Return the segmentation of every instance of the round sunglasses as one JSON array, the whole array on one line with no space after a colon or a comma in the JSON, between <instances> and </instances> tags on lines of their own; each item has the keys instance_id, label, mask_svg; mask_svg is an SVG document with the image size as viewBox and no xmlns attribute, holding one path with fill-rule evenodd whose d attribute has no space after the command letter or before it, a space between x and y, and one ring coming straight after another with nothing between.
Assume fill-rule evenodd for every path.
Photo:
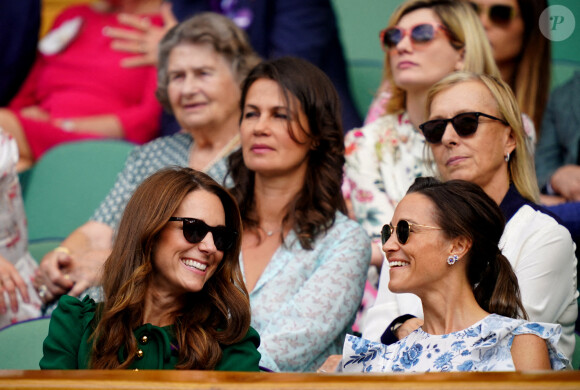
<instances>
[{"instance_id":1,"label":"round sunglasses","mask_svg":"<svg viewBox=\"0 0 580 390\"><path fill-rule=\"evenodd\" d=\"M485 6L478 4L474 2L469 2L474 9L478 15L485 13L490 21L494 24L502 27L506 26L517 16L515 8L509 5L503 4L494 4L490 6Z\"/></svg>"},{"instance_id":2,"label":"round sunglasses","mask_svg":"<svg viewBox=\"0 0 580 390\"><path fill-rule=\"evenodd\" d=\"M444 133L448 123L450 122L458 135L464 137L475 133L478 127L480 117L484 117L501 122L508 127L508 123L504 120L491 115L479 112L465 112L448 119L436 119L428 121L420 125L419 126L427 142L434 144L441 142Z\"/></svg>"},{"instance_id":3,"label":"round sunglasses","mask_svg":"<svg viewBox=\"0 0 580 390\"><path fill-rule=\"evenodd\" d=\"M447 29L441 25L433 23L420 23L408 29L404 29L399 27L392 27L382 30L379 35L381 43L385 49L391 49L397 46L402 39L409 34L413 44L421 44L429 42L434 39L436 33L439 29L447 33Z\"/></svg>"},{"instance_id":4,"label":"round sunglasses","mask_svg":"<svg viewBox=\"0 0 580 390\"><path fill-rule=\"evenodd\" d=\"M391 224L386 224L382 227L381 234L382 245L384 245L389 239L393 233L393 231L396 231L396 235L398 240L401 245L405 245L408 241L412 226L415 226L437 230L441 230L441 227L436 227L425 225L411 223L406 220L399 220L395 229Z\"/></svg>"},{"instance_id":5,"label":"round sunglasses","mask_svg":"<svg viewBox=\"0 0 580 390\"><path fill-rule=\"evenodd\" d=\"M238 234L235 230L222 226L211 227L202 220L192 218L172 217L168 221L183 221L183 234L185 239L189 242L193 244L201 242L206 236L208 232L212 233L214 243L217 249L222 252L231 249L235 242Z\"/></svg>"}]
</instances>

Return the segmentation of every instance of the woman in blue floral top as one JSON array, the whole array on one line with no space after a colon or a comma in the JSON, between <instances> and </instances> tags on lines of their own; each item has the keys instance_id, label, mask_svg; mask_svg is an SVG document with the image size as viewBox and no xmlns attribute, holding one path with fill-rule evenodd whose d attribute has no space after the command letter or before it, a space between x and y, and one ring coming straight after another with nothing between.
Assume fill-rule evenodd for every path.
<instances>
[{"instance_id":1,"label":"woman in blue floral top","mask_svg":"<svg viewBox=\"0 0 580 390\"><path fill-rule=\"evenodd\" d=\"M235 186L232 191L239 203L244 227L241 260L252 309L252 326L261 334L261 365L275 371L313 371L331 354L340 353L345 335L349 332L361 299L370 257L370 239L359 225L345 216L346 207L340 192L344 159L344 146L338 96L331 82L323 72L308 62L297 58L286 57L260 64L252 70L243 85L241 98L242 118L240 128L242 149L231 156L230 165Z\"/></svg>"},{"instance_id":2,"label":"woman in blue floral top","mask_svg":"<svg viewBox=\"0 0 580 390\"><path fill-rule=\"evenodd\" d=\"M477 185L463 180L452 180L444 183L430 177L416 179L396 209L391 223L382 228L383 249L387 257L390 273L389 290L399 293L413 293L421 298L424 315L423 325L398 342L388 346L352 336L346 338L341 367L346 372L429 371L501 371L547 369L563 369L569 362L555 347L561 332L560 325L526 322L527 315L520 299L517 279L509 262L497 247L504 228L505 220L499 206Z\"/></svg>"}]
</instances>

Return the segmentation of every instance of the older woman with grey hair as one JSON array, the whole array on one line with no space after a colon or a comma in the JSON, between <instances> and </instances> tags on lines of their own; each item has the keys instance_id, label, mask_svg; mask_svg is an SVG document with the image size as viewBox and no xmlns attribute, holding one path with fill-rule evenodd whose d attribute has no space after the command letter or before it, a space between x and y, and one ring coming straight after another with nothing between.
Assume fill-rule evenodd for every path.
<instances>
[{"instance_id":1,"label":"older woman with grey hair","mask_svg":"<svg viewBox=\"0 0 580 390\"><path fill-rule=\"evenodd\" d=\"M77 229L56 248L43 258L34 282L45 304L53 301L63 294L78 295L88 288L97 284L101 267L111 250L113 236L125 206L134 191L143 180L161 168L174 165L188 167L205 172L219 182L223 182L227 170L225 159L239 147L238 123L240 116L239 100L241 95L240 84L247 74L259 61L244 32L226 17L212 13L201 13L171 29L160 43L157 97L167 110L174 114L183 131L172 136L160 138L134 150L128 158L125 166L113 188L89 221Z\"/></svg>"}]
</instances>

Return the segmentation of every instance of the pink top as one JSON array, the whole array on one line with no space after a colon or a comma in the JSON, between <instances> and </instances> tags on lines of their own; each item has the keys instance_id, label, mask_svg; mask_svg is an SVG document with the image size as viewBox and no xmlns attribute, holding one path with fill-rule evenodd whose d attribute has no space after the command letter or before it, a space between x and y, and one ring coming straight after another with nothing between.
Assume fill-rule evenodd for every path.
<instances>
[{"instance_id":1,"label":"pink top","mask_svg":"<svg viewBox=\"0 0 580 390\"><path fill-rule=\"evenodd\" d=\"M122 59L130 55L110 49L112 39L102 34L103 28L107 26L128 28L118 23L116 13L99 13L86 4L67 8L57 17L52 32L64 23L78 17L82 17L82 24L78 32L62 50L52 55L39 54L34 66L20 91L9 105L21 121L33 152L36 158L49 148L61 142L104 137L97 134L85 134L65 131L49 123L23 118L18 111L25 107L36 105L47 111L53 119L63 119L110 114L116 115L122 123L125 140L137 143L144 143L154 138L158 134L161 108L155 97L156 81L156 70L154 66L146 66L134 68L122 68L120 64ZM162 20L159 14L148 16L155 25L162 25Z\"/></svg>"}]
</instances>

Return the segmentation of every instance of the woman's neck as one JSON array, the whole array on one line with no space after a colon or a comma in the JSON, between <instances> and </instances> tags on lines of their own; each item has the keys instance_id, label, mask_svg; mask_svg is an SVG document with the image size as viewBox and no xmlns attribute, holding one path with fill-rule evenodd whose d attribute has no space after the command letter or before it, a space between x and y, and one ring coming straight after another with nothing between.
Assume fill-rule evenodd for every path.
<instances>
[{"instance_id":1,"label":"woman's neck","mask_svg":"<svg viewBox=\"0 0 580 390\"><path fill-rule=\"evenodd\" d=\"M414 128L418 129L420 124L426 121L426 105L427 91L408 91L406 95L406 110L410 121Z\"/></svg>"},{"instance_id":2,"label":"woman's neck","mask_svg":"<svg viewBox=\"0 0 580 390\"><path fill-rule=\"evenodd\" d=\"M143 318L143 324L149 323L155 326L161 327L171 325L175 322L175 314L184 306L179 297L171 294L165 294L161 292L155 291L151 288L149 288L146 295Z\"/></svg>"},{"instance_id":3,"label":"woman's neck","mask_svg":"<svg viewBox=\"0 0 580 390\"><path fill-rule=\"evenodd\" d=\"M288 220L286 225L282 227L282 221L288 210L288 206L298 193L301 191L304 184L304 175L278 176L264 176L256 174L255 180L254 193L257 217L261 228L266 230L273 231L277 229L282 229L286 230L293 222Z\"/></svg>"},{"instance_id":4,"label":"woman's neck","mask_svg":"<svg viewBox=\"0 0 580 390\"><path fill-rule=\"evenodd\" d=\"M516 61L507 61L497 65L499 69L503 81L509 84L511 88L515 90L514 85L513 85L515 82L514 77L516 69L517 63Z\"/></svg>"},{"instance_id":5,"label":"woman's neck","mask_svg":"<svg viewBox=\"0 0 580 390\"><path fill-rule=\"evenodd\" d=\"M440 283L437 289L431 289L430 291L416 294L421 298L423 307L424 317L424 324L422 327L424 331L430 334L439 335L450 333L465 329L484 318L489 314L481 308L475 299L472 288L464 277L459 280L447 280L443 283Z\"/></svg>"},{"instance_id":6,"label":"woman's neck","mask_svg":"<svg viewBox=\"0 0 580 390\"><path fill-rule=\"evenodd\" d=\"M228 125L213 129L193 129L189 131L195 141L190 151L189 164L190 167L198 170L205 170L217 160L228 154L233 150L239 146L239 128L237 120L231 121Z\"/></svg>"}]
</instances>

